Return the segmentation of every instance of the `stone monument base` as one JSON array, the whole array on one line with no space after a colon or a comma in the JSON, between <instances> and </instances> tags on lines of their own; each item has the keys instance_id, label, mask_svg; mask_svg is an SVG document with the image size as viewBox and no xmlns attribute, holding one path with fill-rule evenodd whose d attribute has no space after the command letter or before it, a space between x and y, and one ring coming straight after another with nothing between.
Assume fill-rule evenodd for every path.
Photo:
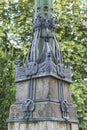
<instances>
[{"instance_id":1,"label":"stone monument base","mask_svg":"<svg viewBox=\"0 0 87 130\"><path fill-rule=\"evenodd\" d=\"M35 121L37 122L31 122L23 123L25 122L16 123L18 122L14 123L9 123L8 126L8 130L78 130L78 124L73 123L69 123L65 122L67 123L64 122L60 123L62 122L58 122L54 121L55 122L51 121L37 121L39 122Z\"/></svg>"},{"instance_id":2,"label":"stone monument base","mask_svg":"<svg viewBox=\"0 0 87 130\"><path fill-rule=\"evenodd\" d=\"M70 83L63 81L58 80L58 79L51 76L47 77L43 77L34 79L30 79L25 81L17 82L16 96L16 100L14 104L10 107L9 117L7 121L8 121L8 130L78 130L78 126L77 111L75 106L73 106L72 101L70 87ZM31 99L31 102L32 100L34 104L34 108L35 109L31 110L33 104L30 104L30 108L28 105L28 108L26 103L24 107L23 108L23 104L29 99ZM66 100L68 104L64 104ZM65 101L61 101L61 99L63 100ZM69 103L69 107L68 105Z\"/></svg>"}]
</instances>

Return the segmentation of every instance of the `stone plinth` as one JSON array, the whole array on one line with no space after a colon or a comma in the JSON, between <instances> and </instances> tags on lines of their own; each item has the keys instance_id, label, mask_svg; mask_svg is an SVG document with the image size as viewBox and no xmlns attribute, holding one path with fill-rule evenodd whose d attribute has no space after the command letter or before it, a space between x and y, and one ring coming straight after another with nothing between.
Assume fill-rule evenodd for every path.
<instances>
[{"instance_id":1,"label":"stone plinth","mask_svg":"<svg viewBox=\"0 0 87 130\"><path fill-rule=\"evenodd\" d=\"M10 123L8 126L9 130L78 130L78 125L77 124L73 124L72 122L72 124L68 123L62 123L58 122L54 121L56 122L50 121L40 121L36 122L32 122L26 123L20 122L22 123Z\"/></svg>"},{"instance_id":2,"label":"stone plinth","mask_svg":"<svg viewBox=\"0 0 87 130\"><path fill-rule=\"evenodd\" d=\"M63 81L61 85L61 81L56 78L49 76L51 77L45 77L33 79L25 81L19 82L17 83L16 96L16 102L21 102L27 100L28 98L32 98L36 101L47 100L45 99L49 100L53 100L52 99L57 101L57 102L61 100L63 97L66 101L70 102L72 101L70 87L70 83Z\"/></svg>"},{"instance_id":3,"label":"stone plinth","mask_svg":"<svg viewBox=\"0 0 87 130\"><path fill-rule=\"evenodd\" d=\"M63 81L62 82L56 78L49 76L50 77L45 77L27 80L28 81L17 82L16 96L16 100L14 104L12 106L11 104L10 110L8 122L8 130L51 130L59 130L57 129L66 130L78 130L78 124L76 106L75 108L72 104L72 101L70 87L70 83ZM26 118L25 114L22 109L22 107L23 103L28 99L32 99L34 103L34 110L30 112L28 112L28 118ZM67 112L67 115L68 119L66 120L63 115L64 113L61 109L61 104L62 100L66 100L70 105L69 106L69 112Z\"/></svg>"}]
</instances>

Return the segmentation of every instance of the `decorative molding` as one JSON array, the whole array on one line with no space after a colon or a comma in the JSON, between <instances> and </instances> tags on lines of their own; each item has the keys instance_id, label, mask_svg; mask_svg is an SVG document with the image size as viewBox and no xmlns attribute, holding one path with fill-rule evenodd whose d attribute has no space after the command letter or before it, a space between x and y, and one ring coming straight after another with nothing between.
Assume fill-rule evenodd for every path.
<instances>
[{"instance_id":1,"label":"decorative molding","mask_svg":"<svg viewBox=\"0 0 87 130\"><path fill-rule=\"evenodd\" d=\"M48 57L48 59L45 59L45 61L41 63L40 64L35 62L34 64L34 62L30 62L28 67L18 67L17 65L16 72L16 80L15 80L16 82L24 80L27 80L33 78L37 78L45 76L53 76L59 79L63 80L67 82L72 82L71 72L70 68L68 68L64 69L64 67L59 65L58 63L57 65L52 61L52 57Z\"/></svg>"},{"instance_id":2,"label":"decorative molding","mask_svg":"<svg viewBox=\"0 0 87 130\"><path fill-rule=\"evenodd\" d=\"M65 122L66 121L66 122L74 123L78 123L80 122L76 119L70 119L67 121L65 119L61 118L49 117L43 117L45 118L41 117L39 118L31 118L27 120L28 119L7 119L8 124L9 123L18 122L24 122L28 121L26 122L30 121L28 122L33 121L33 122L36 121L34 122L39 121L52 121Z\"/></svg>"},{"instance_id":3,"label":"decorative molding","mask_svg":"<svg viewBox=\"0 0 87 130\"><path fill-rule=\"evenodd\" d=\"M70 113L69 107L70 109L71 104L66 101L61 101L61 109L63 116L63 118L67 121L68 121L70 117L69 116L69 111Z\"/></svg>"},{"instance_id":4,"label":"decorative molding","mask_svg":"<svg viewBox=\"0 0 87 130\"><path fill-rule=\"evenodd\" d=\"M55 25L55 20L53 16L51 15L48 19L42 15L40 14L38 14L34 20L33 27L33 29L34 31L38 29L48 28L49 29L55 30L56 26Z\"/></svg>"},{"instance_id":5,"label":"decorative molding","mask_svg":"<svg viewBox=\"0 0 87 130\"><path fill-rule=\"evenodd\" d=\"M24 113L24 117L25 119L29 119L31 116L31 112L33 112L35 108L34 101L30 99L27 99L26 101L22 103L22 110Z\"/></svg>"},{"instance_id":6,"label":"decorative molding","mask_svg":"<svg viewBox=\"0 0 87 130\"><path fill-rule=\"evenodd\" d=\"M38 69L38 64L35 62L29 62L26 67L25 70L27 78L29 76L35 75L37 73Z\"/></svg>"}]
</instances>

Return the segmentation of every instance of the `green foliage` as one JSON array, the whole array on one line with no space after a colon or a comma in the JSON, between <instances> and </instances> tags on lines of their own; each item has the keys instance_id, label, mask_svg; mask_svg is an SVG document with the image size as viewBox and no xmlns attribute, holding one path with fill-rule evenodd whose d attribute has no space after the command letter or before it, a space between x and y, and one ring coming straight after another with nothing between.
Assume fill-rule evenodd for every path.
<instances>
[{"instance_id":1,"label":"green foliage","mask_svg":"<svg viewBox=\"0 0 87 130\"><path fill-rule=\"evenodd\" d=\"M7 117L8 119L9 109L10 105L15 101L14 96L15 98L15 85L14 81L15 77L15 67L14 62L15 60L23 58L23 57L29 50L32 37L32 18L34 13L33 12L33 4L32 0L0 0L0 104L1 102L0 109L0 128L1 130L5 130L7 129L6 122ZM68 0L65 1L57 0L54 2L56 21L56 25L57 27L56 34L60 42L62 49L64 57L64 62L72 61L73 83L71 87L72 87L73 97L73 101L76 106L77 104L78 112L78 118L80 122L79 125L80 130L86 130L87 126L87 106L86 102L87 98L87 67L87 32L87 1L85 0L74 0L76 1Z\"/></svg>"},{"instance_id":2,"label":"green foliage","mask_svg":"<svg viewBox=\"0 0 87 130\"><path fill-rule=\"evenodd\" d=\"M87 102L86 104L87 100L87 81L83 80L81 81L73 82L72 86L73 98L74 102L77 106L78 112L78 118L80 123L79 124L80 130L86 130L87 128Z\"/></svg>"},{"instance_id":3,"label":"green foliage","mask_svg":"<svg viewBox=\"0 0 87 130\"><path fill-rule=\"evenodd\" d=\"M10 57L11 55L6 56L4 52L2 50L1 52L1 47L0 50L0 129L5 130L6 128L6 118L8 115L9 107L12 102L14 99L15 86L14 85L14 66L12 62L13 58L12 60L12 57Z\"/></svg>"}]
</instances>

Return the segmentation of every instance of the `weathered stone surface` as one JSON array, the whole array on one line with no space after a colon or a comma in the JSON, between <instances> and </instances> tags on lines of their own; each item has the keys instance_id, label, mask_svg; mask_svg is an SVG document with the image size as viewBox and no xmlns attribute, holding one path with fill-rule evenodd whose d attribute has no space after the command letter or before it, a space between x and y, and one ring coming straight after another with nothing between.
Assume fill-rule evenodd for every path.
<instances>
[{"instance_id":1,"label":"weathered stone surface","mask_svg":"<svg viewBox=\"0 0 87 130\"><path fill-rule=\"evenodd\" d=\"M16 101L20 101L20 102L25 100L28 99L29 87L29 81L23 81L25 82L21 82L17 83L16 94Z\"/></svg>"},{"instance_id":2,"label":"weathered stone surface","mask_svg":"<svg viewBox=\"0 0 87 130\"><path fill-rule=\"evenodd\" d=\"M58 103L48 102L42 102L40 103L36 103L35 107L35 111L33 113L33 117L37 118L40 117L56 117L61 118L62 117L61 113L60 106Z\"/></svg>"},{"instance_id":3,"label":"weathered stone surface","mask_svg":"<svg viewBox=\"0 0 87 130\"><path fill-rule=\"evenodd\" d=\"M65 82L64 83L64 99L69 102L72 102L71 92L70 88L70 84Z\"/></svg>"},{"instance_id":4,"label":"weathered stone surface","mask_svg":"<svg viewBox=\"0 0 87 130\"><path fill-rule=\"evenodd\" d=\"M67 130L66 125L66 123L58 123L58 126L59 130Z\"/></svg>"},{"instance_id":5,"label":"weathered stone surface","mask_svg":"<svg viewBox=\"0 0 87 130\"><path fill-rule=\"evenodd\" d=\"M27 123L27 122L25 123L21 122L23 123L12 123L8 124L9 128L8 126L8 130L78 130L78 124L70 123L72 124L63 122L61 123L62 122L50 121L39 121L37 122L31 122Z\"/></svg>"},{"instance_id":6,"label":"weathered stone surface","mask_svg":"<svg viewBox=\"0 0 87 130\"><path fill-rule=\"evenodd\" d=\"M71 126L71 130L78 130L78 124L76 124L72 123Z\"/></svg>"},{"instance_id":7,"label":"weathered stone surface","mask_svg":"<svg viewBox=\"0 0 87 130\"><path fill-rule=\"evenodd\" d=\"M49 117L62 118L62 114L61 110L60 105L59 103L49 102L38 102L36 103L35 104L35 109L33 113L33 118L41 118L44 117L42 118ZM10 109L9 118L12 119L23 119L24 115L24 113L22 111L22 104L13 104L15 105L11 105ZM70 110L69 115L70 119L73 120L77 120L77 114L76 107L72 106L71 106L69 110Z\"/></svg>"},{"instance_id":8,"label":"weathered stone surface","mask_svg":"<svg viewBox=\"0 0 87 130\"><path fill-rule=\"evenodd\" d=\"M56 117L61 118L62 117L60 108L60 104L51 102L43 102L39 103L36 103L35 105L35 109L33 113L33 117L35 118L46 117ZM9 118L12 119L19 119L24 117L24 113L22 111L22 104L15 104L11 106L10 111Z\"/></svg>"},{"instance_id":9,"label":"weathered stone surface","mask_svg":"<svg viewBox=\"0 0 87 130\"><path fill-rule=\"evenodd\" d=\"M19 123L14 123L14 125L13 130L19 130Z\"/></svg>"},{"instance_id":10,"label":"weathered stone surface","mask_svg":"<svg viewBox=\"0 0 87 130\"><path fill-rule=\"evenodd\" d=\"M58 130L59 129L58 126L59 123L55 122L51 122L53 123L53 130ZM50 122L49 121L49 123L50 123ZM50 129L49 128L49 130L50 130Z\"/></svg>"},{"instance_id":11,"label":"weathered stone surface","mask_svg":"<svg viewBox=\"0 0 87 130\"><path fill-rule=\"evenodd\" d=\"M59 82L56 78L52 77L42 77L44 78L40 78L36 79L36 100L52 99L54 99L59 100L58 89L58 82ZM16 102L20 101L19 102L29 99L27 98L29 98L29 81L23 81L25 82L21 82L17 83L16 96ZM69 102L70 102L72 101L70 87L69 83L65 83L64 81L64 99Z\"/></svg>"},{"instance_id":12,"label":"weathered stone surface","mask_svg":"<svg viewBox=\"0 0 87 130\"><path fill-rule=\"evenodd\" d=\"M15 119L23 118L24 114L22 111L22 105L20 104L14 104L12 106L11 104L10 110L9 117L10 119L14 119L17 118Z\"/></svg>"},{"instance_id":13,"label":"weathered stone surface","mask_svg":"<svg viewBox=\"0 0 87 130\"><path fill-rule=\"evenodd\" d=\"M11 129L8 130L19 130L19 123L12 123L11 125Z\"/></svg>"},{"instance_id":14,"label":"weathered stone surface","mask_svg":"<svg viewBox=\"0 0 87 130\"><path fill-rule=\"evenodd\" d=\"M41 119L41 118L45 119L51 117L55 118L56 119L63 119L63 113L62 113L60 105L61 105L60 102L55 102L58 101L59 101L59 80L50 76L51 77L46 77L35 79L36 85L36 86L29 86L31 82L29 84L29 81L31 80L18 83L17 84L16 100L16 104L11 105L10 109L9 120L15 121L13 122L15 123L9 123L8 126L8 130L78 130L77 127L78 126L76 123L76 126L73 122L70 127L70 123L62 122L63 121L58 122L54 121L38 121L34 122L29 121L27 123L24 117L24 113L22 111L22 105L21 103L29 98L29 94L34 96L30 96L32 97L35 97L34 95L35 89L36 91L36 96L37 97L32 99L35 99L35 109L32 113L32 116L28 118L30 118L35 119L33 118ZM68 101L69 103L72 101L71 96L70 86L68 83L64 83L64 87L63 85L64 91L64 100ZM70 106L70 112L68 113L70 118L68 119L72 122L77 120L77 114L76 107L72 106ZM20 120L25 122L16 123L15 120ZM20 104L17 103L20 102ZM61 90L61 85L60 88ZM32 84L34 85L34 83ZM34 89L34 92L33 91Z\"/></svg>"},{"instance_id":15,"label":"weathered stone surface","mask_svg":"<svg viewBox=\"0 0 87 130\"><path fill-rule=\"evenodd\" d=\"M14 123L8 123L8 130L20 130L20 123L16 123L18 122Z\"/></svg>"},{"instance_id":16,"label":"weathered stone surface","mask_svg":"<svg viewBox=\"0 0 87 130\"><path fill-rule=\"evenodd\" d=\"M46 99L46 98L50 99L48 98L58 99L58 84L57 79L56 79L52 77L46 77L38 79L37 78L36 91L36 101L38 99L42 100L40 99Z\"/></svg>"},{"instance_id":17,"label":"weathered stone surface","mask_svg":"<svg viewBox=\"0 0 87 130\"><path fill-rule=\"evenodd\" d=\"M17 130L27 130L27 123L20 123L20 128Z\"/></svg>"}]
</instances>

